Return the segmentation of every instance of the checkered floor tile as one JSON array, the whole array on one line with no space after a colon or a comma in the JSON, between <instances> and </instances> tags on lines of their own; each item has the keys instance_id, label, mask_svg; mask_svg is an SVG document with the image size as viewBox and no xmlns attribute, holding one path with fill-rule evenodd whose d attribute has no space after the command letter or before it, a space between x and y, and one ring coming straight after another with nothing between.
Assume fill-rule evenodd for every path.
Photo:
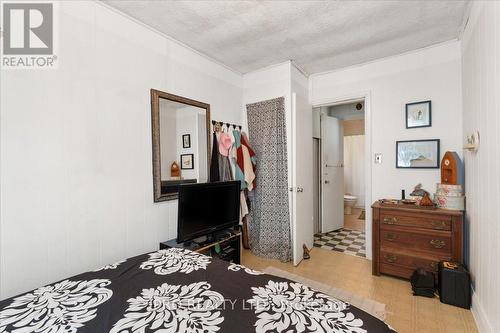
<instances>
[{"instance_id":1,"label":"checkered floor tile","mask_svg":"<svg viewBox=\"0 0 500 333\"><path fill-rule=\"evenodd\" d=\"M338 251L347 254L366 258L365 236L365 232L353 230L346 229L342 229L330 232L323 234L316 234L314 237L314 246L324 249Z\"/></svg>"}]
</instances>

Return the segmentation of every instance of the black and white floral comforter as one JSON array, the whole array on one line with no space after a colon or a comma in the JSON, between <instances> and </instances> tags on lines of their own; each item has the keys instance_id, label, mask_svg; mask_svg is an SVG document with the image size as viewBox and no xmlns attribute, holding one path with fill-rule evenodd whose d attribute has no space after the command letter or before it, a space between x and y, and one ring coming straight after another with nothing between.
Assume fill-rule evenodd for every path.
<instances>
[{"instance_id":1,"label":"black and white floral comforter","mask_svg":"<svg viewBox=\"0 0 500 333\"><path fill-rule=\"evenodd\" d=\"M386 324L365 312L324 294L315 291L304 285L249 269L241 265L231 264L183 249L169 249L138 256L40 288L19 296L0 301L0 333L46 333L153 332L172 333L176 332L199 333L229 332L234 333L257 332L340 332L393 332Z\"/></svg>"}]
</instances>

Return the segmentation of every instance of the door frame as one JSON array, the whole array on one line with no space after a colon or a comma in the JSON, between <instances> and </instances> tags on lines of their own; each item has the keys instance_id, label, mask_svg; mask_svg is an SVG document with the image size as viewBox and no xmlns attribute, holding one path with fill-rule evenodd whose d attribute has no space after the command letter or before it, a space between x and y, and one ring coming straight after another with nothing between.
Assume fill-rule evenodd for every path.
<instances>
[{"instance_id":1,"label":"door frame","mask_svg":"<svg viewBox=\"0 0 500 333\"><path fill-rule=\"evenodd\" d=\"M372 159L372 128L371 105L371 91L363 91L361 92L345 95L341 95L324 99L312 99L311 103L313 108L325 106L332 106L362 100L364 99L365 113L365 183L365 216L366 258L370 260L372 259L372 223L371 225L372 215L371 207L372 201L372 170L373 166Z\"/></svg>"}]
</instances>

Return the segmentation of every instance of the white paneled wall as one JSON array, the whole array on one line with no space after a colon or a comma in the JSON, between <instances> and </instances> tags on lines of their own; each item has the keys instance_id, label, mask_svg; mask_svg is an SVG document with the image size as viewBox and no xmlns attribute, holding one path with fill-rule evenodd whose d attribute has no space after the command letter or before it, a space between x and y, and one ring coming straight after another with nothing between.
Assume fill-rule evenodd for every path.
<instances>
[{"instance_id":1,"label":"white paneled wall","mask_svg":"<svg viewBox=\"0 0 500 333\"><path fill-rule=\"evenodd\" d=\"M480 149L475 153L465 153L467 209L467 220L470 231L470 251L469 260L473 281L474 296L473 301L473 312L481 332L500 332L500 205L500 35L500 1L473 2L470 18L463 37L462 51L464 130L464 134L469 134L475 130L479 130L481 138Z\"/></svg>"},{"instance_id":2,"label":"white paneled wall","mask_svg":"<svg viewBox=\"0 0 500 333\"><path fill-rule=\"evenodd\" d=\"M395 168L395 144L397 140L428 139L441 138L441 153L450 150L462 154L462 121L461 64L460 41L454 41L369 63L329 72L310 75L310 93L313 105L315 106L362 96L370 96L365 105L366 111L370 110L370 115L365 120L366 135L370 136L371 144L365 147L372 165L365 178L367 182L365 187L372 190L365 194L368 201L374 201L381 198L399 197L403 188L409 194L416 184L422 183L425 189L433 191L440 178L439 170L435 169L420 170ZM405 103L432 99L432 128L405 129ZM371 225L367 223L367 257L371 259ZM374 164L374 153L379 153L383 155L381 164ZM367 221L371 220L371 210L367 209ZM371 181L368 179L371 172Z\"/></svg>"},{"instance_id":3,"label":"white paneled wall","mask_svg":"<svg viewBox=\"0 0 500 333\"><path fill-rule=\"evenodd\" d=\"M211 104L212 118L238 124L241 120L242 80L240 75L94 1L60 1L59 6L59 68L54 70L33 70L1 71L1 122L0 281L0 299L127 257L155 249L159 241L175 237L177 202L153 203L151 148L150 88L155 88Z\"/></svg>"},{"instance_id":4,"label":"white paneled wall","mask_svg":"<svg viewBox=\"0 0 500 333\"><path fill-rule=\"evenodd\" d=\"M287 131L288 171L288 181L291 187L293 182L292 178L293 161L292 157L294 152L292 142L292 117L293 111L292 93L296 93L296 105L298 112L308 112L309 108L308 92L308 80L294 65L290 60L286 62L267 67L260 70L254 71L243 75L243 104L242 113L243 123L247 124L246 109L246 104L253 103L279 97L284 97L285 101L286 123ZM312 196L306 197L301 205L302 211L310 212L310 215L296 225L292 216L293 208L292 195L289 196L292 234L292 239L294 247L294 257L299 259L299 248L302 254L302 244L306 244L311 248L313 244L312 201Z\"/></svg>"},{"instance_id":5,"label":"white paneled wall","mask_svg":"<svg viewBox=\"0 0 500 333\"><path fill-rule=\"evenodd\" d=\"M462 120L461 103L460 42L454 41L448 43L364 64L330 72L311 75L311 93L313 105L318 105L368 93L371 95L371 123L365 124L372 129L371 147L365 147L372 152L369 160L373 161L373 153L383 153L382 164L373 164L372 169L372 199L399 197L402 189L406 189L408 194L417 183L422 183L425 189L433 191L440 177L439 170L434 169L420 170L395 168L395 144L397 140L428 139L441 138L441 154L448 150L456 151L461 155ZM412 129L405 129L405 103L432 99L432 127Z\"/></svg>"}]
</instances>

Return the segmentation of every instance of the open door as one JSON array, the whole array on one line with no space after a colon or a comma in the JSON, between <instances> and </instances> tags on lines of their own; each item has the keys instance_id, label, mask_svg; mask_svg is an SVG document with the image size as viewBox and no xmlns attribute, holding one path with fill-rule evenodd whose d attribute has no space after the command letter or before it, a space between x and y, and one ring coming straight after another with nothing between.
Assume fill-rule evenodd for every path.
<instances>
[{"instance_id":1,"label":"open door","mask_svg":"<svg viewBox=\"0 0 500 333\"><path fill-rule=\"evenodd\" d=\"M312 108L308 101L308 96L292 93L292 177L292 185L291 189L292 199L292 234L293 264L298 265L302 259L303 255L303 247L304 243L310 249L313 245L313 160L313 155L311 142L312 134Z\"/></svg>"},{"instance_id":2,"label":"open door","mask_svg":"<svg viewBox=\"0 0 500 333\"><path fill-rule=\"evenodd\" d=\"M339 119L323 114L321 116L321 167L322 179L321 186L322 228L321 232L323 233L343 228L344 224L343 208L344 198L344 179L343 156L343 129L341 121Z\"/></svg>"}]
</instances>

